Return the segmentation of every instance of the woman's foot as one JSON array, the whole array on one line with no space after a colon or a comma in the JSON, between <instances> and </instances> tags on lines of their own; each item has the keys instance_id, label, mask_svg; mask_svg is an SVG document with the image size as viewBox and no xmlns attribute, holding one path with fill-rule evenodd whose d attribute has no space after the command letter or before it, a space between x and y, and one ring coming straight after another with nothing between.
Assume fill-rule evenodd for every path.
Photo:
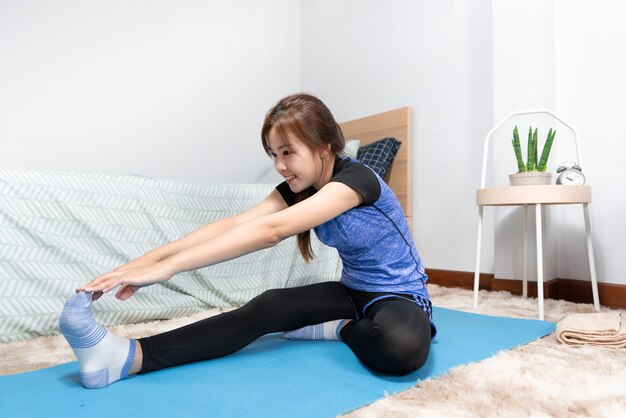
<instances>
[{"instance_id":1,"label":"woman's foot","mask_svg":"<svg viewBox=\"0 0 626 418\"><path fill-rule=\"evenodd\" d=\"M135 340L121 337L110 333L103 327L97 324L92 314L92 293L78 292L68 299L60 316L59 327L64 336L73 350L80 364L80 375L82 384L87 388L100 388L108 385L118 380L126 378L132 372L131 367L136 368L136 363L132 365L135 358L137 344Z\"/></svg>"},{"instance_id":2,"label":"woman's foot","mask_svg":"<svg viewBox=\"0 0 626 418\"><path fill-rule=\"evenodd\" d=\"M351 320L345 319L341 320L337 320L308 326L291 331L284 332L282 336L283 338L293 340L329 340L342 341L340 334L341 329Z\"/></svg>"}]
</instances>

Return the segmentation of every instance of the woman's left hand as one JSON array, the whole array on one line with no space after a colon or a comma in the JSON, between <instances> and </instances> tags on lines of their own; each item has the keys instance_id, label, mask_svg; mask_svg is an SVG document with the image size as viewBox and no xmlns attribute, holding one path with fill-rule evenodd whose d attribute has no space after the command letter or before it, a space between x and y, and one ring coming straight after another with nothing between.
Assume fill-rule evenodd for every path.
<instances>
[{"instance_id":1,"label":"woman's left hand","mask_svg":"<svg viewBox=\"0 0 626 418\"><path fill-rule=\"evenodd\" d=\"M100 297L102 293L107 293L116 287L121 286L116 295L117 299L125 300L132 296L139 288L160 282L169 280L175 273L167 265L167 263L159 262L154 264L118 271L114 270L110 272L97 277L86 284L76 289L78 291L94 292L94 300Z\"/></svg>"}]
</instances>

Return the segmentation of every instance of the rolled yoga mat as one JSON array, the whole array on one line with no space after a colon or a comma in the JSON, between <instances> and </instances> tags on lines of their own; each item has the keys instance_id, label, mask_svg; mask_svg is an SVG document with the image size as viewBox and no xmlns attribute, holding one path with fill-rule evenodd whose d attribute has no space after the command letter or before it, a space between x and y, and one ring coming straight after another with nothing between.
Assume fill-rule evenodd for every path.
<instances>
[{"instance_id":1,"label":"rolled yoga mat","mask_svg":"<svg viewBox=\"0 0 626 418\"><path fill-rule=\"evenodd\" d=\"M556 328L553 322L487 316L434 307L433 316L439 332L433 342L427 362L420 370L403 377L384 375L371 370L361 363L345 344L334 341L291 341L280 338L280 334L267 335L234 354L222 358L175 367L128 378L101 389L85 389L80 384L78 363L74 362L31 372L0 377L0 417L185 417L196 416L219 417L332 417L371 403L384 396L410 388L418 381L437 376L456 366L485 359L500 351L522 345L549 334Z\"/></svg>"}]
</instances>

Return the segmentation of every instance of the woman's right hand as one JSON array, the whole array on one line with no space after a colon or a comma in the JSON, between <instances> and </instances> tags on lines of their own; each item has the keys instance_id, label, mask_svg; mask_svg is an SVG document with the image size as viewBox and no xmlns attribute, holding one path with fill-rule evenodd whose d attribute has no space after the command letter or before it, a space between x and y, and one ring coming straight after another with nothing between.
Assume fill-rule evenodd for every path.
<instances>
[{"instance_id":1,"label":"woman's right hand","mask_svg":"<svg viewBox=\"0 0 626 418\"><path fill-rule=\"evenodd\" d=\"M170 263L166 261L141 266L126 270L115 270L97 277L93 279L88 283L76 289L77 292L84 291L93 293L92 299L97 300L103 293L107 293L120 285L120 288L116 294L117 299L125 300L132 296L139 288L160 282L169 280L176 272L170 267Z\"/></svg>"},{"instance_id":2,"label":"woman's right hand","mask_svg":"<svg viewBox=\"0 0 626 418\"><path fill-rule=\"evenodd\" d=\"M160 261L157 257L153 257L147 254L134 260L119 266L105 274L117 273L121 274L139 268L152 266ZM138 288L130 289L134 286L126 285L122 285L122 286L116 295L119 299L122 295L127 296L120 298L125 300L133 294ZM92 300L95 301L103 295L103 291L95 291L92 295ZM82 287L76 288L76 292L82 291Z\"/></svg>"}]
</instances>

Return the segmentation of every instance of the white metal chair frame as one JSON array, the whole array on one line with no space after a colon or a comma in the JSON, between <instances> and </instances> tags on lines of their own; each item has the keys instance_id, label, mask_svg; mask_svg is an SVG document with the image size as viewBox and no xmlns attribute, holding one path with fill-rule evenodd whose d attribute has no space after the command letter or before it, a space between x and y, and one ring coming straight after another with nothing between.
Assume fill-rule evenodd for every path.
<instances>
[{"instance_id":1,"label":"white metal chair frame","mask_svg":"<svg viewBox=\"0 0 626 418\"><path fill-rule=\"evenodd\" d=\"M576 130L569 124L549 109L532 109L518 111L511 113L504 118L489 131L485 137L481 181L480 189L485 189L487 165L489 146L492 136L502 125L515 116L534 114L545 114L550 115L572 131L575 140L578 166L582 165L580 146ZM537 262L537 288L539 319L544 320L543 291L543 255L542 232L542 203L534 203L536 215L536 240ZM599 299L597 285L596 271L589 217L588 203L582 201L586 232L586 237L593 297L595 311L599 311ZM483 205L479 205L479 214L477 240L476 265L474 280L474 307L477 308L478 304L481 247L483 215ZM523 296L527 297L527 204L523 204Z\"/></svg>"}]
</instances>

